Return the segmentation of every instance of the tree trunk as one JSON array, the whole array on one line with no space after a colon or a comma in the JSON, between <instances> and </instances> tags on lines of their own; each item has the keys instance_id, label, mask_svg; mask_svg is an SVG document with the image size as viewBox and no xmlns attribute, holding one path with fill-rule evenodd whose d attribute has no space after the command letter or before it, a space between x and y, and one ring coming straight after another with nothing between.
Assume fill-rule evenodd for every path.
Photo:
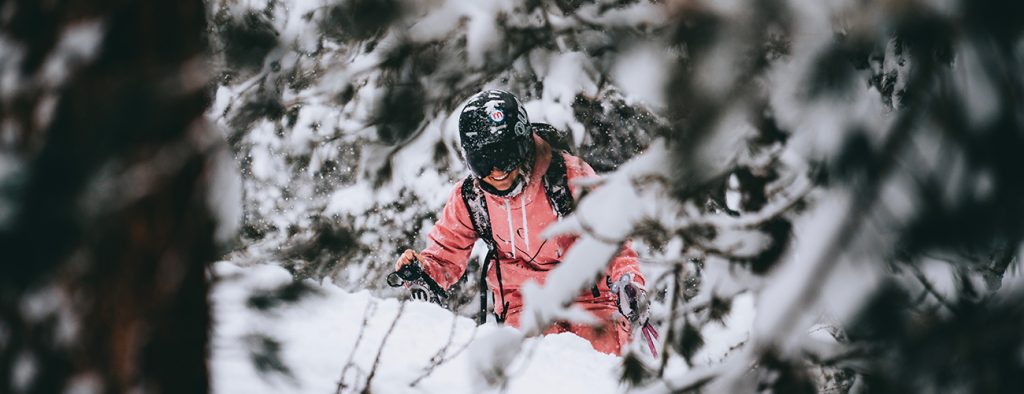
<instances>
[{"instance_id":1,"label":"tree trunk","mask_svg":"<svg viewBox=\"0 0 1024 394\"><path fill-rule=\"evenodd\" d=\"M209 387L206 360L210 325L207 264L215 258L214 230L217 223L207 205L215 135L202 117L207 104L205 10L201 0L151 1L78 1L0 0L0 223L0 392L64 392L72 387L97 392L143 392L205 393Z\"/></svg>"}]
</instances>

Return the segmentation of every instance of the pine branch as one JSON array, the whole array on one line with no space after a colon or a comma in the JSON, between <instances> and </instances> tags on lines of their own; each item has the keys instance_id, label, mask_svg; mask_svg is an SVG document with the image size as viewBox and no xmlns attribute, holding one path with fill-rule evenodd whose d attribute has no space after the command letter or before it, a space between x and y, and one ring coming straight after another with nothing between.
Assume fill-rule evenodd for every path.
<instances>
[{"instance_id":1,"label":"pine branch","mask_svg":"<svg viewBox=\"0 0 1024 394\"><path fill-rule=\"evenodd\" d=\"M683 374L676 377L670 378L663 377L650 385L632 392L636 393L652 394L659 393L677 393L692 392L701 388L713 380L724 374L725 370L722 363L717 365L697 367Z\"/></svg>"},{"instance_id":2,"label":"pine branch","mask_svg":"<svg viewBox=\"0 0 1024 394\"><path fill-rule=\"evenodd\" d=\"M795 293L794 302L783 306L783 311L775 320L773 325L768 325L764 334L773 337L779 333L793 332L800 320L799 316L818 301L823 287L832 271L839 265L832 263L842 255L852 241L857 238L857 234L868 217L867 213L880 197L883 185L890 177L890 173L898 161L898 153L912 137L918 113L925 103L908 108L901 112L892 127L878 155L867 164L870 168L865 171L873 176L863 178L863 183L854 194L843 217L839 218L840 223L836 230L826 238L826 246L819 254L811 257L813 262L808 267L807 280L803 281ZM924 81L930 73L925 71L915 74L915 85ZM766 347L771 344L759 344Z\"/></svg>"},{"instance_id":3,"label":"pine branch","mask_svg":"<svg viewBox=\"0 0 1024 394\"><path fill-rule=\"evenodd\" d=\"M802 202L809 193L815 189L810 176L805 176L800 178L794 191L787 193L781 193L783 198L779 202L767 206L759 212L734 218L723 215L707 215L690 219L684 219L678 227L682 230L690 228L710 226L741 229L751 229L762 225L791 211L793 207Z\"/></svg>"}]
</instances>

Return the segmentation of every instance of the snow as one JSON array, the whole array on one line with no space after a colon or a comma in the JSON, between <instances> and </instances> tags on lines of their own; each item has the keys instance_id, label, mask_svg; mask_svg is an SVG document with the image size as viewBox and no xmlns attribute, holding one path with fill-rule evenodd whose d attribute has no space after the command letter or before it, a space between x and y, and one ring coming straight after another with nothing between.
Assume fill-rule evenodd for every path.
<instances>
[{"instance_id":1,"label":"snow","mask_svg":"<svg viewBox=\"0 0 1024 394\"><path fill-rule=\"evenodd\" d=\"M351 187L341 189L333 193L325 211L327 215L348 212L364 212L373 207L377 200L384 196L375 195L371 185L367 183L360 183Z\"/></svg>"},{"instance_id":2,"label":"snow","mask_svg":"<svg viewBox=\"0 0 1024 394\"><path fill-rule=\"evenodd\" d=\"M697 91L717 98L726 93L733 91L732 85L750 83L750 81L735 81L740 70L738 65L743 64L737 61L744 55L738 45L734 43L729 44L720 49L707 54L703 61L698 64L695 72L702 77L697 81L700 87Z\"/></svg>"},{"instance_id":3,"label":"snow","mask_svg":"<svg viewBox=\"0 0 1024 394\"><path fill-rule=\"evenodd\" d=\"M64 300L59 291L56 287L49 286L37 290L23 298L20 305L21 313L28 321L33 323L41 321L57 313L62 306L66 304L67 300Z\"/></svg>"},{"instance_id":4,"label":"snow","mask_svg":"<svg viewBox=\"0 0 1024 394\"><path fill-rule=\"evenodd\" d=\"M955 269L948 262L939 260L934 258L927 258L921 264L920 270L924 278L926 278L931 287L939 294L946 299L951 301L955 301L958 295L958 280Z\"/></svg>"},{"instance_id":5,"label":"snow","mask_svg":"<svg viewBox=\"0 0 1024 394\"><path fill-rule=\"evenodd\" d=\"M665 53L662 49L652 45L638 45L620 58L613 71L613 77L626 95L627 101L631 103L640 103L649 105L652 109L660 109L665 107L664 89L668 76L668 60Z\"/></svg>"},{"instance_id":6,"label":"snow","mask_svg":"<svg viewBox=\"0 0 1024 394\"><path fill-rule=\"evenodd\" d=\"M5 56L0 57L0 98L7 100L11 98L19 92L24 82L21 74L20 67L26 52L24 46L5 35L0 35L0 52ZM12 6L13 3L7 3L6 6Z\"/></svg>"},{"instance_id":7,"label":"snow","mask_svg":"<svg viewBox=\"0 0 1024 394\"><path fill-rule=\"evenodd\" d=\"M231 1L220 3L218 5L230 11L235 18L240 18L245 15L245 13L254 10L265 10L272 0L239 0L235 1Z\"/></svg>"},{"instance_id":8,"label":"snow","mask_svg":"<svg viewBox=\"0 0 1024 394\"><path fill-rule=\"evenodd\" d=\"M980 128L987 126L994 121L1001 109L999 94L994 82L985 71L985 67L976 49L971 46L959 46L961 52L956 55L957 62L956 73L958 87L966 92L964 104L967 108L967 113L971 122Z\"/></svg>"},{"instance_id":9,"label":"snow","mask_svg":"<svg viewBox=\"0 0 1024 394\"><path fill-rule=\"evenodd\" d=\"M727 207L732 210L738 212L742 209L740 203L741 205L742 192L739 190L740 186L740 181L735 173L730 175L727 181L727 188L725 194L725 202Z\"/></svg>"},{"instance_id":10,"label":"snow","mask_svg":"<svg viewBox=\"0 0 1024 394\"><path fill-rule=\"evenodd\" d=\"M38 362L32 352L25 351L20 353L14 361L12 376L13 380L13 388L19 392L25 392L31 387L30 385L35 378L39 369Z\"/></svg>"},{"instance_id":11,"label":"snow","mask_svg":"<svg viewBox=\"0 0 1024 394\"><path fill-rule=\"evenodd\" d=\"M655 26L662 25L667 19L667 14L662 4L643 2L639 2L627 7L617 7L609 9L598 15L598 9L597 5L590 5L587 7L581 7L577 15L588 22L609 27L616 27Z\"/></svg>"},{"instance_id":12,"label":"snow","mask_svg":"<svg viewBox=\"0 0 1024 394\"><path fill-rule=\"evenodd\" d=\"M210 184L217 186L210 190L206 197L210 211L216 218L215 240L222 244L230 241L237 233L242 224L243 210L243 191L242 180L235 161L226 147L213 153L214 158L209 161L212 167L209 171Z\"/></svg>"},{"instance_id":13,"label":"snow","mask_svg":"<svg viewBox=\"0 0 1024 394\"><path fill-rule=\"evenodd\" d=\"M265 315L247 308L245 304L249 291L283 285L292 279L283 268L270 265L242 268L222 261L213 268L221 279L212 296L215 320L211 365L215 392L230 393L333 392L366 317L367 325L360 345L354 354L355 369L345 379L355 392L361 389L377 355L378 348L383 350L371 390L378 393L416 392L477 393L490 386L473 380L475 370L501 370L509 376L508 392L542 392L557 388L580 393L609 393L618 391L617 369L620 358L595 352L586 341L571 334L562 334L526 339L525 346L533 349L523 356L509 350L507 359L490 357L506 348L509 341L517 342L522 335L516 329L488 324L476 329L475 323L467 318L455 316L435 305L417 301L407 302L395 330L383 345L385 332L396 318L401 303L393 299L377 299L365 291L348 293L329 283L315 285L322 293L290 307ZM294 375L293 379L277 376L260 376L249 360L244 338L255 333L270 335L282 342L282 359ZM450 333L453 338L448 357L470 341L469 348L438 368L413 388L408 385L422 375L432 356L444 347ZM452 319L456 319L455 332L451 333Z\"/></svg>"},{"instance_id":14,"label":"snow","mask_svg":"<svg viewBox=\"0 0 1024 394\"><path fill-rule=\"evenodd\" d=\"M59 35L57 43L46 55L38 73L29 78L22 74L22 65L26 52L23 45L5 34L0 34L0 73L0 95L5 102L24 92L26 88L35 85L47 91L40 95L33 111L32 121L34 129L44 129L49 126L57 104L58 97L53 92L63 87L78 69L90 62L97 54L104 37L106 25L102 19L84 19L67 25ZM5 7L5 12L12 12L13 5L8 6L12 8Z\"/></svg>"},{"instance_id":15,"label":"snow","mask_svg":"<svg viewBox=\"0 0 1024 394\"><path fill-rule=\"evenodd\" d=\"M693 357L699 364L708 365L719 363L737 347L749 339L749 330L756 315L755 308L755 297L748 292L735 297L732 302L731 313L726 316L723 323L711 322L701 331L707 340L705 346Z\"/></svg>"},{"instance_id":16,"label":"snow","mask_svg":"<svg viewBox=\"0 0 1024 394\"><path fill-rule=\"evenodd\" d=\"M533 356L510 366L512 378L508 388L509 393L532 393L550 391L554 389L566 393L614 393L620 391L617 375L621 360L617 357L595 352L586 341L572 334L565 333L546 336L542 340L529 343L533 348L526 351ZM564 375L578 372L579 379L566 379ZM559 357L544 357L555 353Z\"/></svg>"},{"instance_id":17,"label":"snow","mask_svg":"<svg viewBox=\"0 0 1024 394\"><path fill-rule=\"evenodd\" d=\"M823 287L819 282L822 278L814 276L820 270L819 265L834 265L844 256L828 256L829 248L846 217L852 214L850 196L835 192L822 198L818 205L793 227L800 230L795 234L797 247L791 252L793 257L784 259L782 265L766 279L767 285L760 296L764 299L772 301L759 304L753 331L756 340L773 342L784 351L792 349L797 343L799 338L813 323L814 314L805 312L807 308L815 308L815 300L802 298L809 287ZM857 288L855 283L862 278L847 277L850 288ZM857 298L847 298L846 302L857 302Z\"/></svg>"},{"instance_id":18,"label":"snow","mask_svg":"<svg viewBox=\"0 0 1024 394\"><path fill-rule=\"evenodd\" d=\"M531 122L542 123L547 123L559 129L566 129L570 131L573 137L573 141L577 144L581 143L585 134L584 126L577 120L568 106L558 105L554 101L552 97L545 96L543 99L533 100L525 102L523 104L529 115Z\"/></svg>"},{"instance_id":19,"label":"snow","mask_svg":"<svg viewBox=\"0 0 1024 394\"><path fill-rule=\"evenodd\" d=\"M311 12L323 10L326 2L322 1L308 1L297 1L289 2L287 6L287 14L286 19L283 24L283 28L279 30L281 34L280 38L284 42L290 43L296 46L298 50L305 52L311 52L315 51L319 35L314 29L316 25L305 23L304 16Z\"/></svg>"},{"instance_id":20,"label":"snow","mask_svg":"<svg viewBox=\"0 0 1024 394\"><path fill-rule=\"evenodd\" d=\"M67 81L74 69L89 62L97 53L104 36L105 24L102 20L85 20L71 25L62 33L61 38L53 51L42 66L41 82L51 87L60 87Z\"/></svg>"},{"instance_id":21,"label":"snow","mask_svg":"<svg viewBox=\"0 0 1024 394\"><path fill-rule=\"evenodd\" d=\"M833 262L836 266L831 274L824 280L824 284L821 288L820 300L822 313L840 322L847 322L852 320L856 313L860 312L869 295L881 287L885 273L881 269L873 260L844 259Z\"/></svg>"},{"instance_id":22,"label":"snow","mask_svg":"<svg viewBox=\"0 0 1024 394\"><path fill-rule=\"evenodd\" d=\"M444 1L442 5L432 9L420 11L425 15L413 23L409 28L409 33L410 37L419 41L425 42L443 39L457 27L459 19L465 17L465 12L460 10L460 6L465 6L455 1ZM426 2L417 2L417 4L428 3Z\"/></svg>"},{"instance_id":23,"label":"snow","mask_svg":"<svg viewBox=\"0 0 1024 394\"><path fill-rule=\"evenodd\" d=\"M0 188L9 188L16 184L23 175L24 167L22 161L16 159L11 155L4 153L0 153ZM11 225L11 222L15 217L18 208L16 204L17 199L5 193L0 196L0 229L4 229Z\"/></svg>"},{"instance_id":24,"label":"snow","mask_svg":"<svg viewBox=\"0 0 1024 394\"><path fill-rule=\"evenodd\" d=\"M576 118L571 107L578 93L592 96L598 93L597 86L587 70L591 61L583 54L576 52L561 53L547 50L534 50L528 57L529 66L545 81L541 97L523 101L531 122L547 123L557 128L570 131L574 142L581 143L586 131L583 126Z\"/></svg>"},{"instance_id":25,"label":"snow","mask_svg":"<svg viewBox=\"0 0 1024 394\"><path fill-rule=\"evenodd\" d=\"M271 178L277 174L281 173L280 169L275 167L276 162L272 157L272 152L265 150L254 150L251 152L252 166L252 174L259 179L267 179Z\"/></svg>"},{"instance_id":26,"label":"snow","mask_svg":"<svg viewBox=\"0 0 1024 394\"><path fill-rule=\"evenodd\" d=\"M447 199L450 189L448 177L436 168L433 160L434 146L441 141L445 127L450 125L445 116L441 116L429 124L421 134L400 148L399 152L393 152L393 148L380 145L364 145L363 149L372 153L364 155L365 165L371 168L378 168L384 165L383 160L390 160L393 167L392 182L375 188L370 182L358 182L348 187L340 188L330 196L325 213L330 215L347 213L358 214L365 212L376 204L397 200L402 189L407 188L420 199L439 209Z\"/></svg>"},{"instance_id":27,"label":"snow","mask_svg":"<svg viewBox=\"0 0 1024 394\"><path fill-rule=\"evenodd\" d=\"M214 393L312 393L335 392L343 369L351 356L353 364L345 374L346 393L361 391L380 350L380 361L370 388L375 393L443 392L448 394L494 392L503 384L507 393L561 392L568 393L617 393L625 390L618 381L621 357L596 352L585 339L567 333L530 338L517 329L490 323L477 327L471 319L457 316L433 304L417 301L400 302L394 299L379 299L364 291L349 293L330 283L306 282L321 292L289 305L265 312L250 309L246 303L252 291L271 289L290 283L291 277L287 271L275 265L238 266L228 262L218 262L213 268L217 281L211 297L214 319L211 366ZM702 365L717 363L746 338L753 316L753 295L743 295L736 298L725 325L710 324L703 333L709 344L696 356ZM281 360L291 372L291 376L277 374L261 375L251 362L248 345L254 335L266 335L281 342ZM441 357L449 360L412 386L425 372L433 357L442 349L447 350ZM394 330L385 341L386 333L397 318ZM676 364L675 372L687 367Z\"/></svg>"},{"instance_id":28,"label":"snow","mask_svg":"<svg viewBox=\"0 0 1024 394\"><path fill-rule=\"evenodd\" d=\"M577 93L594 96L597 92L597 85L589 75L587 66L590 62L586 55L578 52L567 52L551 56L548 68L548 73L542 76L546 81L543 93L544 97L557 103L572 103Z\"/></svg>"},{"instance_id":29,"label":"snow","mask_svg":"<svg viewBox=\"0 0 1024 394\"><path fill-rule=\"evenodd\" d=\"M506 11L510 2L498 1L480 1L470 3L474 6L468 7L469 20L466 35L466 53L468 64L474 67L483 67L488 52L499 47L504 39L504 35L493 21L499 12Z\"/></svg>"},{"instance_id":30,"label":"snow","mask_svg":"<svg viewBox=\"0 0 1024 394\"><path fill-rule=\"evenodd\" d=\"M97 374L89 373L82 373L71 378L64 393L69 394L92 394L102 392L102 382Z\"/></svg>"},{"instance_id":31,"label":"snow","mask_svg":"<svg viewBox=\"0 0 1024 394\"><path fill-rule=\"evenodd\" d=\"M912 219L917 212L917 207L922 206L924 202L915 194L913 189L914 185L914 180L907 175L899 177L892 177L882 185L880 200L885 206L890 220L900 223L905 223Z\"/></svg>"},{"instance_id":32,"label":"snow","mask_svg":"<svg viewBox=\"0 0 1024 394\"><path fill-rule=\"evenodd\" d=\"M34 115L34 126L38 129L44 129L49 126L50 122L51 121L55 110L57 106L57 96L53 94L47 94L42 97L37 105L33 115Z\"/></svg>"}]
</instances>

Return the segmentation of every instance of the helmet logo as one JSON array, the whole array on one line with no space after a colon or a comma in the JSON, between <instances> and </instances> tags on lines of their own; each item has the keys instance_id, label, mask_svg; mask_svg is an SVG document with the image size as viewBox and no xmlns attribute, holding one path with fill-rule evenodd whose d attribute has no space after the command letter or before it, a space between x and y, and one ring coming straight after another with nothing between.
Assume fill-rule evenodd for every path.
<instances>
[{"instance_id":1,"label":"helmet logo","mask_svg":"<svg viewBox=\"0 0 1024 394\"><path fill-rule=\"evenodd\" d=\"M490 117L493 122L502 122L504 119L504 113L500 110L496 110L490 114Z\"/></svg>"}]
</instances>

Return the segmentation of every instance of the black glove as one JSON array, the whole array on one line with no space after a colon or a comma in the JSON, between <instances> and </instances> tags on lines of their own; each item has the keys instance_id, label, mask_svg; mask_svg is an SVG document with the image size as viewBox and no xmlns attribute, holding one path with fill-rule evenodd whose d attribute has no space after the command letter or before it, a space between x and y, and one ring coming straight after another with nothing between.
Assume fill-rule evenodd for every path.
<instances>
[{"instance_id":1,"label":"black glove","mask_svg":"<svg viewBox=\"0 0 1024 394\"><path fill-rule=\"evenodd\" d=\"M618 295L618 308L621 314L627 318L634 326L640 326L643 335L649 350L654 358L658 357L655 343L659 338L658 332L650 322L649 300L646 291L642 285L633 281L633 274L624 274L615 282L610 286L610 290L614 293Z\"/></svg>"},{"instance_id":2,"label":"black glove","mask_svg":"<svg viewBox=\"0 0 1024 394\"><path fill-rule=\"evenodd\" d=\"M646 291L643 286L633 280L633 275L628 273L623 275L610 286L610 290L618 296L618 308L621 314L627 318L630 322L640 324L646 323L649 318L649 300Z\"/></svg>"},{"instance_id":3,"label":"black glove","mask_svg":"<svg viewBox=\"0 0 1024 394\"><path fill-rule=\"evenodd\" d=\"M388 275L386 279L389 285L393 287L399 287L404 285L408 289L410 298L435 303L447 309L448 294L428 275L423 270L418 261L413 260L413 262L402 266L399 270Z\"/></svg>"}]
</instances>

